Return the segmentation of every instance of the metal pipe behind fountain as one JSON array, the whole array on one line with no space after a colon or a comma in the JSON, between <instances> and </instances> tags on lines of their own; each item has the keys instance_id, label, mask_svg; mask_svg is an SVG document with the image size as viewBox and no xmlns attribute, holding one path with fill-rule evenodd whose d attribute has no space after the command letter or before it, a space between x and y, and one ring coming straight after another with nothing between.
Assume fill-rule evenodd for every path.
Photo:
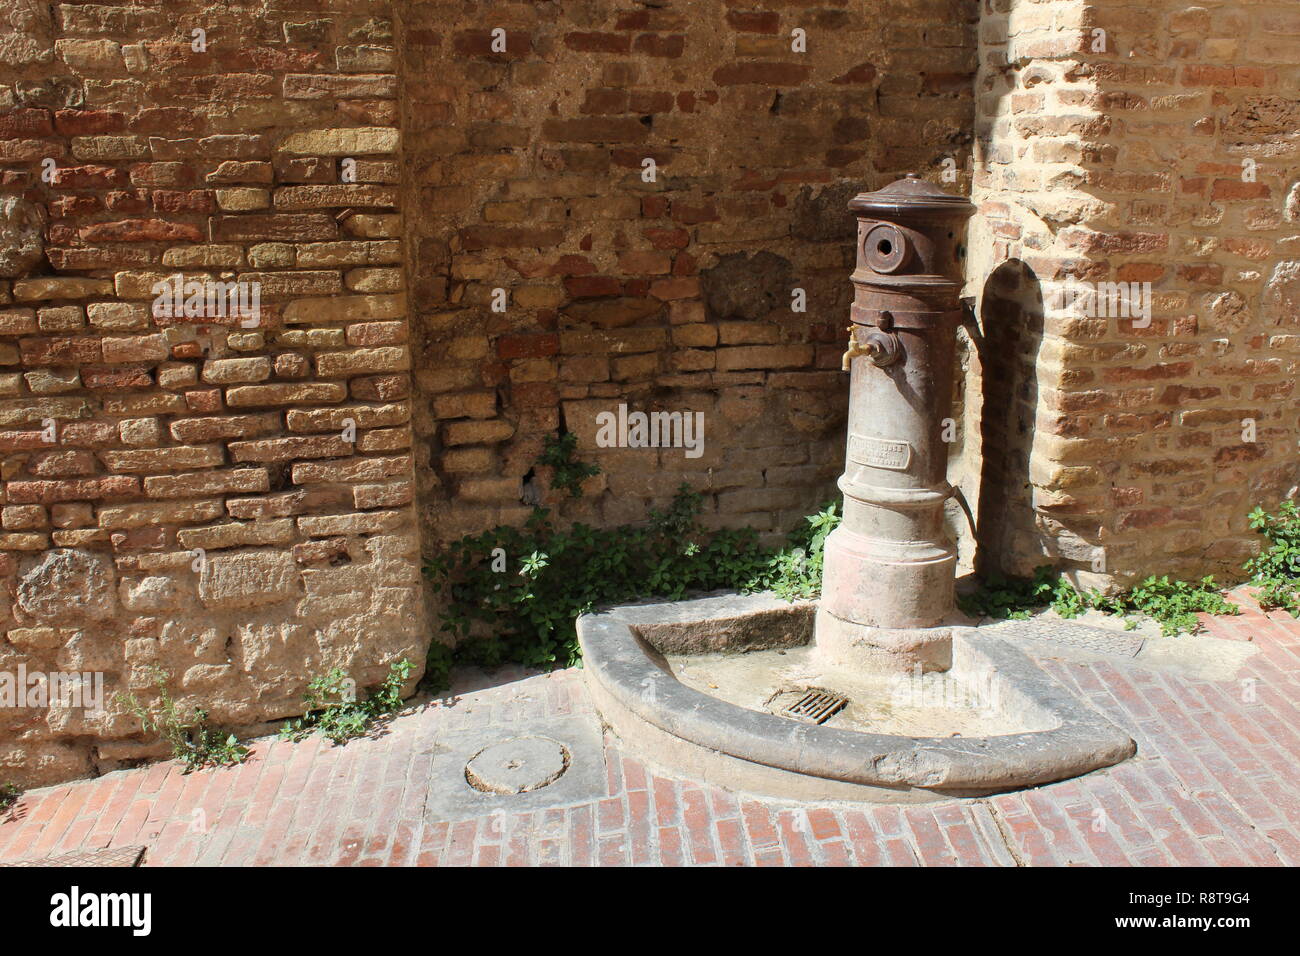
<instances>
[{"instance_id":1,"label":"metal pipe behind fountain","mask_svg":"<svg viewBox=\"0 0 1300 956\"><path fill-rule=\"evenodd\" d=\"M848 205L858 219L856 268L851 277L855 288L844 367L851 373L846 465L838 484L844 495L844 520L826 540L822 594L814 631L819 654L842 664L879 670L946 670L951 664L951 629L945 625L953 614L956 550L944 528L945 502L954 492L946 477L948 450L942 434L951 409L956 330L960 322L965 228L975 206L911 175L876 192L859 194Z\"/></svg>"}]
</instances>

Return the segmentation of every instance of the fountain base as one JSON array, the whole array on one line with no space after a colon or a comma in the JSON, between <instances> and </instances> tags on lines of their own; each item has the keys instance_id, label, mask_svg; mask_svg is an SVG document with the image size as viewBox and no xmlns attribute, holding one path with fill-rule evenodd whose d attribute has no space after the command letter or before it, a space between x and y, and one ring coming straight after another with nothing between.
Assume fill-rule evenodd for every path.
<instances>
[{"instance_id":1,"label":"fountain base","mask_svg":"<svg viewBox=\"0 0 1300 956\"><path fill-rule=\"evenodd\" d=\"M789 604L770 595L722 595L687 601L623 606L578 619L587 682L603 718L634 752L673 771L729 789L794 800L910 801L989 794L1068 778L1119 762L1136 751L1131 738L1070 693L1010 642L975 626L948 628L952 667L940 674L918 659L910 672L895 666L892 673L840 658L813 642L815 603ZM847 700L838 707L793 707L813 691Z\"/></svg>"},{"instance_id":2,"label":"fountain base","mask_svg":"<svg viewBox=\"0 0 1300 956\"><path fill-rule=\"evenodd\" d=\"M947 671L952 665L952 625L923 628L880 628L841 619L823 607L818 607L815 619L815 641L819 651L829 659L847 668L859 668L867 671L888 673L911 672L919 665L923 671Z\"/></svg>"}]
</instances>

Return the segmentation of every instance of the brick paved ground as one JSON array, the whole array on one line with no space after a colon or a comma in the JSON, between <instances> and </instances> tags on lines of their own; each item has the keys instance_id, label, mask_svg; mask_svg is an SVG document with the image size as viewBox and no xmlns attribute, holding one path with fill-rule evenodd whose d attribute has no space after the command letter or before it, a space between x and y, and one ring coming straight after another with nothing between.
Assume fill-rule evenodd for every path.
<instances>
[{"instance_id":1,"label":"brick paved ground","mask_svg":"<svg viewBox=\"0 0 1300 956\"><path fill-rule=\"evenodd\" d=\"M592 712L577 670L538 675L497 673L476 690L463 680L456 696L397 718L385 735L334 748L315 739L300 744L262 740L242 767L183 775L173 762L28 793L0 829L0 862L146 844L146 865L222 864L457 865L597 864L738 865L1300 865L1300 686L1300 623L1282 614L1264 615L1244 597L1246 615L1206 621L1214 637L1253 641L1259 648L1232 681L1197 680L1131 663L1044 661L1044 666L1129 731L1140 744L1137 758L1085 778L994 798L905 806L794 806L740 796L657 772L605 737L603 791L572 804L446 821L425 813L429 790L454 781L430 779L441 741L481 731L484 745L549 719Z\"/></svg>"}]
</instances>

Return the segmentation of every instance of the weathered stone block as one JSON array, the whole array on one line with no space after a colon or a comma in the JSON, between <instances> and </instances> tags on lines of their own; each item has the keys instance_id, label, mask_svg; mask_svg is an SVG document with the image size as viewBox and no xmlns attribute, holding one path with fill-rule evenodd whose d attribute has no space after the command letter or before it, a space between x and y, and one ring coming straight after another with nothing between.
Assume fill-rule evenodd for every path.
<instances>
[{"instance_id":1,"label":"weathered stone block","mask_svg":"<svg viewBox=\"0 0 1300 956\"><path fill-rule=\"evenodd\" d=\"M250 546L288 545L293 537L293 520L288 518L248 522L231 522L199 528L182 529L177 532L177 543L184 548L211 550Z\"/></svg>"},{"instance_id":2,"label":"weathered stone block","mask_svg":"<svg viewBox=\"0 0 1300 956\"><path fill-rule=\"evenodd\" d=\"M44 240L42 215L34 203L17 196L0 196L0 278L18 278L29 274L44 260ZM0 37L0 52L4 47L5 41ZM0 56L0 62L8 62L5 57ZM0 14L4 6L0 5Z\"/></svg>"},{"instance_id":3,"label":"weathered stone block","mask_svg":"<svg viewBox=\"0 0 1300 956\"><path fill-rule=\"evenodd\" d=\"M280 405L294 405L303 403L322 402L330 403L343 401L347 396L347 387L336 383L304 383L298 384L237 386L227 390L226 401L232 407L250 407Z\"/></svg>"},{"instance_id":4,"label":"weathered stone block","mask_svg":"<svg viewBox=\"0 0 1300 956\"><path fill-rule=\"evenodd\" d=\"M98 522L102 529L124 530L170 524L191 524L207 522L222 516L225 512L220 499L154 503L139 503L99 508ZM137 485L136 494L140 493Z\"/></svg>"},{"instance_id":5,"label":"weathered stone block","mask_svg":"<svg viewBox=\"0 0 1300 956\"><path fill-rule=\"evenodd\" d=\"M304 517L298 519L299 530L311 537L342 535L370 534L382 531L390 531L401 526L406 517L402 511L381 511L377 512L362 512L340 515Z\"/></svg>"},{"instance_id":6,"label":"weathered stone block","mask_svg":"<svg viewBox=\"0 0 1300 956\"><path fill-rule=\"evenodd\" d=\"M323 323L403 318L406 313L405 295L358 295L303 299L292 302L285 307L283 315L285 323Z\"/></svg>"},{"instance_id":7,"label":"weathered stone block","mask_svg":"<svg viewBox=\"0 0 1300 956\"><path fill-rule=\"evenodd\" d=\"M171 610L180 604L180 591L174 578L155 575L132 581L122 581L119 590L122 604L126 609L139 613L150 613Z\"/></svg>"},{"instance_id":8,"label":"weathered stone block","mask_svg":"<svg viewBox=\"0 0 1300 956\"><path fill-rule=\"evenodd\" d=\"M42 301L64 299L78 299L113 295L113 283L108 280L74 277L43 277L16 280L13 287L14 298L20 301Z\"/></svg>"},{"instance_id":9,"label":"weathered stone block","mask_svg":"<svg viewBox=\"0 0 1300 956\"><path fill-rule=\"evenodd\" d=\"M209 557L202 567L199 580L199 598L207 608L236 609L264 606L295 599L301 595L302 587L299 570L291 554L282 550L258 550Z\"/></svg>"},{"instance_id":10,"label":"weathered stone block","mask_svg":"<svg viewBox=\"0 0 1300 956\"><path fill-rule=\"evenodd\" d=\"M1277 264L1265 287L1262 300L1265 319L1273 324L1300 324L1300 260L1286 260Z\"/></svg>"},{"instance_id":11,"label":"weathered stone block","mask_svg":"<svg viewBox=\"0 0 1300 956\"><path fill-rule=\"evenodd\" d=\"M100 452L100 457L111 470L119 472L138 473L179 471L187 469L208 467L221 464L225 456L220 445L176 446L153 449L138 449Z\"/></svg>"},{"instance_id":12,"label":"weathered stone block","mask_svg":"<svg viewBox=\"0 0 1300 956\"><path fill-rule=\"evenodd\" d=\"M353 156L396 152L400 139L398 130L384 127L357 127L342 129L330 129L292 133L284 138L277 147L278 152L299 155L318 155Z\"/></svg>"},{"instance_id":13,"label":"weathered stone block","mask_svg":"<svg viewBox=\"0 0 1300 956\"><path fill-rule=\"evenodd\" d=\"M0 32L0 61L10 67L20 67L36 63L48 63L54 56L53 27L51 15L52 5L38 0L0 0L0 22L5 23L5 29Z\"/></svg>"},{"instance_id":14,"label":"weathered stone block","mask_svg":"<svg viewBox=\"0 0 1300 956\"><path fill-rule=\"evenodd\" d=\"M226 384L263 381L271 376L271 361L266 355L246 358L210 360L204 364L202 372L202 381L212 384Z\"/></svg>"},{"instance_id":15,"label":"weathered stone block","mask_svg":"<svg viewBox=\"0 0 1300 956\"><path fill-rule=\"evenodd\" d=\"M46 554L19 579L17 590L17 603L26 612L43 621L69 623L82 623L88 620L103 620L115 614L116 602L115 597L116 579L112 564L104 557L79 550L59 549Z\"/></svg>"},{"instance_id":16,"label":"weathered stone block","mask_svg":"<svg viewBox=\"0 0 1300 956\"><path fill-rule=\"evenodd\" d=\"M380 347L378 348L361 348L343 352L327 353L317 357L317 373L323 378L346 377L361 374L407 370L410 366L410 356L407 347Z\"/></svg>"},{"instance_id":17,"label":"weathered stone block","mask_svg":"<svg viewBox=\"0 0 1300 956\"><path fill-rule=\"evenodd\" d=\"M266 469L256 468L219 470L176 475L150 476L143 480L144 493L151 498L171 498L210 495L259 493L269 491L269 477Z\"/></svg>"}]
</instances>

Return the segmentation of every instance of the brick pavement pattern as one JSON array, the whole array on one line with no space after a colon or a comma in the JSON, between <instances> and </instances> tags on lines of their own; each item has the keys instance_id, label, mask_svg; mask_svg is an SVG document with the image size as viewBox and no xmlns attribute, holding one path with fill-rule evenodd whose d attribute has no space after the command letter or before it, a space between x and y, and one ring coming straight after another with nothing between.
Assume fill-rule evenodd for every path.
<instances>
[{"instance_id":1,"label":"brick pavement pattern","mask_svg":"<svg viewBox=\"0 0 1300 956\"><path fill-rule=\"evenodd\" d=\"M536 674L500 672L421 707L394 719L385 734L334 747L316 738L300 743L258 740L246 765L185 775L174 761L27 793L0 825L0 863L139 845L148 847L143 865L897 865L1049 866L1054 865L1300 865L1300 784L1294 768L1300 755L1300 623L1281 613L1264 614L1241 593L1242 617L1204 619L1210 635L1255 643L1259 649L1230 682L1193 679L1131 663L1043 660L1041 665L1134 735L1139 755L1123 764L1070 781L1000 796L912 805L795 805L748 797L661 773L605 737L606 795L587 802L453 822L426 818L425 806L436 742L446 735L482 729L485 742L526 730L532 720L592 711L578 670Z\"/></svg>"}]
</instances>

